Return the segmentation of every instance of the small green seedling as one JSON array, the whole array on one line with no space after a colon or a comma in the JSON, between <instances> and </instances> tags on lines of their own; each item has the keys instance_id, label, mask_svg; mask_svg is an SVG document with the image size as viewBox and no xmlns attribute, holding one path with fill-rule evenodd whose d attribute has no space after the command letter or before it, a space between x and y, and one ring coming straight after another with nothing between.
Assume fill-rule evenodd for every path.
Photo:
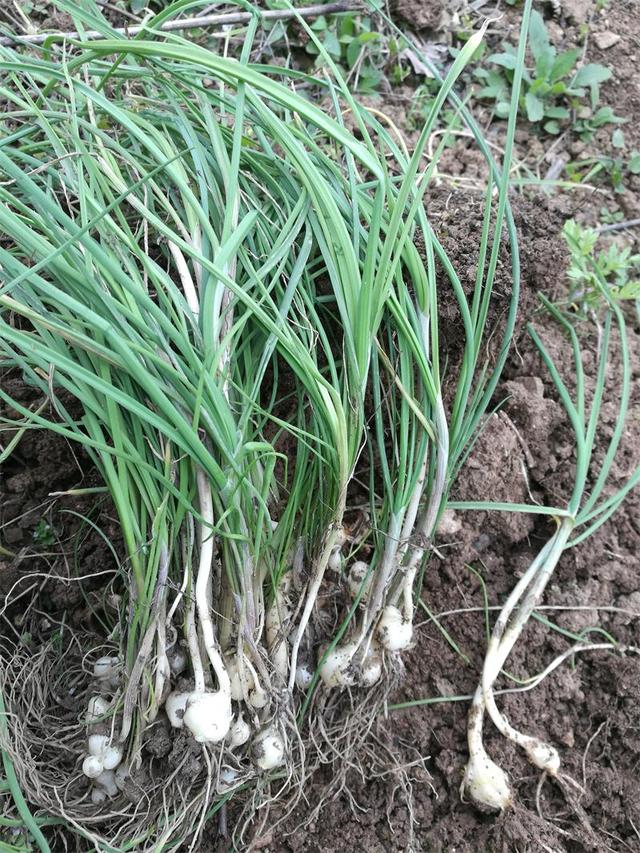
<instances>
[{"instance_id":1,"label":"small green seedling","mask_svg":"<svg viewBox=\"0 0 640 853\"><path fill-rule=\"evenodd\" d=\"M409 131L420 131L435 101L439 88L439 83L433 78L427 78L422 84L415 89L413 99L405 117L406 127ZM442 112L442 124L454 131L463 128L463 123L461 116L452 108L445 108Z\"/></svg>"},{"instance_id":2,"label":"small green seedling","mask_svg":"<svg viewBox=\"0 0 640 853\"><path fill-rule=\"evenodd\" d=\"M612 210L606 206L600 207L600 212L599 221L605 225L616 224L622 222L624 219L624 213L620 210Z\"/></svg>"},{"instance_id":3,"label":"small green seedling","mask_svg":"<svg viewBox=\"0 0 640 853\"><path fill-rule=\"evenodd\" d=\"M531 123L540 124L547 133L558 135L571 117L572 110L576 111L575 126L583 137L590 138L596 128L606 124L623 122L609 107L597 107L599 100L599 85L611 77L611 71L602 65L589 63L576 68L581 52L579 48L559 53L551 43L542 16L535 10L531 17L529 48L534 64L533 68L525 70L519 110ZM488 62L495 64L499 69L478 68L474 75L485 84L476 95L481 98L494 100L496 116L506 117L509 108L508 97L516 63L516 48L506 42L503 53L495 53L488 57Z\"/></svg>"},{"instance_id":4,"label":"small green seedling","mask_svg":"<svg viewBox=\"0 0 640 853\"><path fill-rule=\"evenodd\" d=\"M586 309L594 309L604 304L603 286L607 287L607 295L616 302L640 299L640 254L632 255L630 246L621 247L613 242L607 249L597 250L596 245L599 238L598 232L594 229L582 227L572 219L566 222L563 229L563 235L571 254L570 262L567 273L571 283L569 301L579 305Z\"/></svg>"},{"instance_id":5,"label":"small green seedling","mask_svg":"<svg viewBox=\"0 0 640 853\"><path fill-rule=\"evenodd\" d=\"M357 90L363 93L371 93L377 90L384 76L383 67L387 58L383 55L387 51L382 35L374 29L372 18L354 13L337 16L319 16L310 27L318 36L328 55L348 72L353 72L357 80ZM308 54L315 57L317 66L324 64L324 59L319 49L311 39L305 44L305 49Z\"/></svg>"},{"instance_id":6,"label":"small green seedling","mask_svg":"<svg viewBox=\"0 0 640 853\"><path fill-rule=\"evenodd\" d=\"M55 533L53 527L48 523L44 517L41 517L36 526L33 533L33 540L37 545L46 546L51 546L55 541Z\"/></svg>"},{"instance_id":7,"label":"small green seedling","mask_svg":"<svg viewBox=\"0 0 640 853\"><path fill-rule=\"evenodd\" d=\"M627 159L622 156L607 156L603 155L579 161L574 161L567 164L566 169L569 180L578 183L590 183L599 175L606 176L615 192L624 193L626 180L632 175L640 175L640 152L634 149Z\"/></svg>"}]
</instances>

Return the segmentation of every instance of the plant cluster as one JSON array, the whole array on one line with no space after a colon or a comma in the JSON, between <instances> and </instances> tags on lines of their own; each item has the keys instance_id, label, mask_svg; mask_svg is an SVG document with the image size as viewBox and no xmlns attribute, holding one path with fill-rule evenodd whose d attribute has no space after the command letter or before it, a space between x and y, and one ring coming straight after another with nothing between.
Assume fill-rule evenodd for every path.
<instances>
[{"instance_id":1,"label":"plant cluster","mask_svg":"<svg viewBox=\"0 0 640 853\"><path fill-rule=\"evenodd\" d=\"M434 537L446 508L536 512L555 518L556 528L506 601L493 631L469 719L465 792L479 805L503 810L513 799L509 781L483 746L484 714L540 768L555 776L561 763L556 748L512 727L496 706L494 685L565 549L576 545L608 519L640 477L640 469L616 492L606 482L623 434L630 395L630 370L621 300L637 297L636 256L617 248L595 254L595 233L567 222L575 302L601 301L601 363L588 390L574 316L542 299L547 316L562 327L573 356L567 383L535 328L529 329L576 435L576 475L565 507L450 503L449 494L492 403L515 326L519 289L518 239L509 203L509 169L518 110L554 133L576 104L608 76L600 66L576 67L575 51L556 56L540 18L525 1L519 47L496 58L508 75L496 97L508 126L501 168L452 88L480 47L484 31L474 34L456 56L446 77L428 86L411 155L375 114L355 101L341 64L366 81L380 41L363 16L345 15L334 32L326 21L295 21L322 76L252 62L260 24L259 14L248 25L240 56L233 60L174 35L158 38L152 26L189 4L177 0L150 22L149 33L132 40L115 37L99 13L56 0L81 28L101 30L105 38L87 45L76 41L62 53L1 50L0 228L10 239L0 241L0 350L2 366L18 370L42 398L33 409L0 390L17 432L42 427L81 445L106 484L124 540L117 567L91 601L92 619L80 629L27 619L22 638L4 653L0 682L0 732L6 781L1 797L8 827L24 827L44 853L59 827L70 828L99 850L164 849L197 844L205 823L234 795L245 805L237 830L274 799L293 808L310 769L331 761L356 766L359 748L402 670L402 655L413 642L414 615ZM448 128L464 121L487 162L488 173L474 284L466 288L431 223L426 197L447 137L427 159L424 154L443 115ZM619 416L598 471L594 453L614 336L620 353ZM444 305L457 312L462 341L459 358L444 358L439 321ZM494 294L496 271L509 255L512 288ZM527 31L536 65L533 75L524 70ZM154 763L157 731L168 741L162 763ZM56 532L44 521L34 535L43 546ZM325 110L306 97L311 86L321 88Z\"/></svg>"},{"instance_id":2,"label":"plant cluster","mask_svg":"<svg viewBox=\"0 0 640 853\"><path fill-rule=\"evenodd\" d=\"M640 300L640 254L633 254L629 245L621 246L614 241L605 249L595 250L600 234L594 229L584 227L571 219L566 222L563 228L563 235L570 251L570 262L567 273L570 281L569 301L591 309L601 306L607 299L615 302Z\"/></svg>"},{"instance_id":3,"label":"plant cluster","mask_svg":"<svg viewBox=\"0 0 640 853\"><path fill-rule=\"evenodd\" d=\"M612 77L610 69L595 63L578 64L582 51L578 48L559 53L549 40L548 32L541 14L533 9L528 43L534 66L525 70L520 101L520 112L530 122L538 125L547 133L558 134L572 122L572 127L582 139L590 139L599 127L622 122L609 106L599 106L599 85ZM502 52L488 56L486 61L495 65L498 69L478 68L473 72L482 85L475 95L480 98L495 101L495 114L502 118L509 114L509 93L517 63L517 50L512 44L504 43Z\"/></svg>"},{"instance_id":4,"label":"plant cluster","mask_svg":"<svg viewBox=\"0 0 640 853\"><path fill-rule=\"evenodd\" d=\"M343 706L328 699L340 687L362 691L361 709L380 708L413 636L414 603L440 514L499 378L517 312L518 248L507 198L508 169L498 172L475 125L472 129L490 165L476 286L470 297L431 227L424 198L444 143L424 169L423 154L446 99L484 34L472 36L441 84L410 157L372 113L359 106L315 30L305 28L331 73L322 83L334 117L297 92L294 84L318 79L249 63L259 21L250 23L239 61L226 58L174 36L165 40L104 38L65 58L2 52L4 131L0 148L0 227L12 242L0 245L0 345L5 366L16 367L52 408L31 410L0 389L0 397L19 414L18 428L44 427L82 445L107 484L124 539L125 560L105 589L95 617L102 631L89 630L60 655L58 638L40 637L39 663L49 674L16 688L10 674L24 660L21 646L4 672L3 691L15 721L5 738L31 804L48 816L67 821L95 844L119 845L138 832L145 843L179 842L198 833L206 817L234 792L253 791L255 809L270 779L296 791L305 771L304 724L314 714L325 733ZM465 340L451 412L444 410L438 303L443 297L458 307ZM74 685L76 721L65 730L62 801L55 780L35 767L59 743L51 707L62 668ZM502 330L489 323L504 222L508 226L514 282ZM144 759L153 730L167 720L177 752L165 778L152 782ZM203 749L203 767L186 781L178 772L189 757L185 737ZM100 17L58 0L86 28L105 26ZM487 362L486 339L503 335L498 355ZM352 504L366 482L368 511ZM357 136L342 121L345 108L352 114ZM10 786L16 804L23 789Z\"/></svg>"},{"instance_id":5,"label":"plant cluster","mask_svg":"<svg viewBox=\"0 0 640 853\"><path fill-rule=\"evenodd\" d=\"M571 162L566 165L566 169L569 179L576 183L588 183L599 175L605 175L616 193L623 193L630 175L640 175L640 152L634 149L626 158L621 154L614 156L607 156L603 154ZM622 148L625 139L616 138L616 132L614 132L612 141L615 147ZM616 146L617 141L620 145Z\"/></svg>"}]
</instances>

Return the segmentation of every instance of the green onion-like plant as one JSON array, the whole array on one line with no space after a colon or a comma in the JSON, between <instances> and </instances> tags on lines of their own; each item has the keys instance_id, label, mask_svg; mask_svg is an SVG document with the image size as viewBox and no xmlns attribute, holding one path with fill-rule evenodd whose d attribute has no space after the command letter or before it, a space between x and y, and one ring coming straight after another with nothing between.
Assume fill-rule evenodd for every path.
<instances>
[{"instance_id":1,"label":"green onion-like plant","mask_svg":"<svg viewBox=\"0 0 640 853\"><path fill-rule=\"evenodd\" d=\"M101 849L165 849L197 836L206 819L240 788L265 798L269 779L298 790L310 744L303 735L312 713L327 738L333 720L358 707L379 708L398 668L398 655L411 643L414 602L436 524L498 381L515 323L519 277L517 239L506 193L525 40L521 41L503 168L497 169L478 130L451 90L483 37L478 31L461 50L440 88L412 154L351 94L328 54L323 78L250 63L260 16L247 27L241 56L235 60L154 29L188 4L177 2L149 21L147 34L131 40L116 37L98 13L58 0L79 27L103 30L104 40L36 53L5 49L0 54L1 96L7 105L0 124L0 341L5 366L16 368L47 404L32 409L0 390L1 400L19 414L19 428L46 428L81 445L103 478L119 520L125 560L109 588L111 605L98 614L104 633L88 630L60 657L59 641L42 642L40 665L73 673L79 721L65 730L53 777L25 745L32 738L54 751L57 741L54 688L41 678L36 696L13 675L25 660L22 646L4 669L4 756L11 795L40 849L49 849L38 820L61 819ZM489 165L476 283L468 294L433 230L425 198L447 134L431 160L424 154L447 98L467 121ZM442 300L457 306L464 334L462 358L449 368L450 403L445 406L438 321ZM494 277L506 227L514 278L505 319L497 331L490 322ZM162 773L148 766L150 737L166 724L174 747ZM495 358L486 360L487 340L497 332L503 341ZM343 687L361 693L362 705L339 702ZM195 743L201 751L196 770L187 761ZM309 87L318 88L322 109L307 98Z\"/></svg>"},{"instance_id":2,"label":"green onion-like plant","mask_svg":"<svg viewBox=\"0 0 640 853\"><path fill-rule=\"evenodd\" d=\"M504 736L524 749L532 764L555 778L562 762L556 748L534 736L517 731L495 705L494 685L509 655L541 598L564 551L582 542L603 524L619 507L628 493L640 480L640 465L623 486L607 489L607 482L624 432L631 391L631 368L624 316L610 284L595 266L594 282L599 292L604 311L598 346L598 368L592 388L588 390L583 367L583 354L573 318L564 314L543 296L544 313L565 331L572 350L571 376L575 382L575 390L572 394L538 332L530 325L529 332L551 377L553 385L574 432L576 452L576 467L571 496L565 509L544 508L555 519L556 529L519 580L501 609L490 636L480 681L472 702L468 722L469 761L466 768L463 789L478 803L496 809L505 809L513 798L506 773L490 758L483 745L482 733L485 711ZM603 402L607 399L607 384L610 397L619 401L616 423L597 468L593 450L599 446L599 426ZM613 340L617 340L620 375L615 378L615 392L611 381ZM515 512L525 509L512 507Z\"/></svg>"}]
</instances>

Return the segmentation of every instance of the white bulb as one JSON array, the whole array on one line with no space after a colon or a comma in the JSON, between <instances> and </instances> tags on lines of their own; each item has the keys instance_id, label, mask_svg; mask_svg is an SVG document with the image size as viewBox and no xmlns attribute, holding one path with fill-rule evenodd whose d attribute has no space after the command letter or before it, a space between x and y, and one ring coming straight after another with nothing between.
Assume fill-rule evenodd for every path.
<instances>
[{"instance_id":1,"label":"white bulb","mask_svg":"<svg viewBox=\"0 0 640 853\"><path fill-rule=\"evenodd\" d=\"M411 622L404 619L400 610L396 607L392 605L388 605L384 609L378 625L378 634L382 645L389 651L398 651L407 648L410 644L412 639L413 627Z\"/></svg>"},{"instance_id":2,"label":"white bulb","mask_svg":"<svg viewBox=\"0 0 640 853\"><path fill-rule=\"evenodd\" d=\"M341 567L342 561L341 552L339 546L331 552L328 562L328 568L335 572L339 572Z\"/></svg>"},{"instance_id":3,"label":"white bulb","mask_svg":"<svg viewBox=\"0 0 640 853\"><path fill-rule=\"evenodd\" d=\"M351 597L355 599L359 592L363 582L367 576L369 569L369 565L363 561L355 561L352 565L349 571L348 580L348 586ZM362 596L360 600L362 602L366 599L368 590L368 582L364 588Z\"/></svg>"},{"instance_id":4,"label":"white bulb","mask_svg":"<svg viewBox=\"0 0 640 853\"><path fill-rule=\"evenodd\" d=\"M119 658L114 656L104 656L95 661L93 668L93 674L96 679L106 679L118 674L119 664Z\"/></svg>"},{"instance_id":5,"label":"white bulb","mask_svg":"<svg viewBox=\"0 0 640 853\"><path fill-rule=\"evenodd\" d=\"M230 741L232 746L240 746L246 743L250 737L250 728L246 721L243 718L241 714L239 714L237 719L232 726L230 732Z\"/></svg>"},{"instance_id":6,"label":"white bulb","mask_svg":"<svg viewBox=\"0 0 640 853\"><path fill-rule=\"evenodd\" d=\"M90 794L92 803L96 805L100 805L104 803L107 797L106 792L101 788L93 787Z\"/></svg>"},{"instance_id":7,"label":"white bulb","mask_svg":"<svg viewBox=\"0 0 640 853\"><path fill-rule=\"evenodd\" d=\"M89 698L86 718L88 723L92 723L103 718L108 711L111 704L102 696L97 695Z\"/></svg>"},{"instance_id":8,"label":"white bulb","mask_svg":"<svg viewBox=\"0 0 640 853\"><path fill-rule=\"evenodd\" d=\"M88 755L84 760L82 766L82 771L84 775L91 779L96 779L103 772L104 768L101 758L94 755Z\"/></svg>"},{"instance_id":9,"label":"white bulb","mask_svg":"<svg viewBox=\"0 0 640 853\"><path fill-rule=\"evenodd\" d=\"M233 717L230 697L224 692L220 690L215 692L194 692L189 695L183 720L184 725L190 730L197 742L204 743L216 743L224 740L230 729Z\"/></svg>"},{"instance_id":10,"label":"white bulb","mask_svg":"<svg viewBox=\"0 0 640 853\"><path fill-rule=\"evenodd\" d=\"M254 708L259 710L265 707L268 702L268 694L261 688L250 691L248 698L249 704Z\"/></svg>"},{"instance_id":11,"label":"white bulb","mask_svg":"<svg viewBox=\"0 0 640 853\"><path fill-rule=\"evenodd\" d=\"M283 764L285 757L285 750L283 741L277 731L274 727L269 727L258 734L254 740L252 746L252 751L255 763L261 769L266 771L271 770Z\"/></svg>"},{"instance_id":12,"label":"white bulb","mask_svg":"<svg viewBox=\"0 0 640 853\"><path fill-rule=\"evenodd\" d=\"M490 808L502 811L508 807L511 801L511 792L507 775L488 755L484 749L475 752L470 758L465 769L462 790L470 796L476 804Z\"/></svg>"},{"instance_id":13,"label":"white bulb","mask_svg":"<svg viewBox=\"0 0 640 853\"><path fill-rule=\"evenodd\" d=\"M555 777L557 775L561 762L559 754L554 747L535 738L530 738L524 744L524 748L530 761L537 767Z\"/></svg>"},{"instance_id":14,"label":"white bulb","mask_svg":"<svg viewBox=\"0 0 640 853\"><path fill-rule=\"evenodd\" d=\"M123 751L120 745L111 745L106 748L102 757L103 763L105 770L110 771L114 770L121 762L123 757Z\"/></svg>"},{"instance_id":15,"label":"white bulb","mask_svg":"<svg viewBox=\"0 0 640 853\"><path fill-rule=\"evenodd\" d=\"M313 676L312 670L306 664L302 664L296 668L295 684L301 690L306 690L311 683Z\"/></svg>"},{"instance_id":16,"label":"white bulb","mask_svg":"<svg viewBox=\"0 0 640 853\"><path fill-rule=\"evenodd\" d=\"M97 734L93 734L88 736L88 752L92 755L101 757L109 744L110 739L107 735Z\"/></svg>"},{"instance_id":17,"label":"white bulb","mask_svg":"<svg viewBox=\"0 0 640 853\"><path fill-rule=\"evenodd\" d=\"M375 649L371 649L365 658L361 668L361 681L364 686L369 687L378 682L382 675L382 659L380 655Z\"/></svg>"},{"instance_id":18,"label":"white bulb","mask_svg":"<svg viewBox=\"0 0 640 853\"><path fill-rule=\"evenodd\" d=\"M190 694L187 692L172 692L167 697L165 701L165 711L170 723L173 728L181 729L183 725L184 716L188 699Z\"/></svg>"},{"instance_id":19,"label":"white bulb","mask_svg":"<svg viewBox=\"0 0 640 853\"><path fill-rule=\"evenodd\" d=\"M327 656L326 660L321 664L319 672L322 679L326 686L331 687L337 687L352 686L356 680L356 674L355 669L352 665L352 659L357 649L357 643L348 643L341 646L336 646Z\"/></svg>"},{"instance_id":20,"label":"white bulb","mask_svg":"<svg viewBox=\"0 0 640 853\"><path fill-rule=\"evenodd\" d=\"M105 791L106 795L109 797L113 797L117 796L119 790L116 784L115 777L113 770L104 770L95 780L95 784Z\"/></svg>"}]
</instances>

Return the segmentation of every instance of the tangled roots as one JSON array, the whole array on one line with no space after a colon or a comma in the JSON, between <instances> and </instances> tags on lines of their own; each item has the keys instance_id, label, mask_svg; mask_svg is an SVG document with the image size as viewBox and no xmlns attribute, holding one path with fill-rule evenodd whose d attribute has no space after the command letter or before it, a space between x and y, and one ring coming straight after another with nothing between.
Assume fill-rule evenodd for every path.
<instances>
[{"instance_id":1,"label":"tangled roots","mask_svg":"<svg viewBox=\"0 0 640 853\"><path fill-rule=\"evenodd\" d=\"M394 792L400 791L413 824L411 768L422 767L421 784L426 777L421 758L402 765L384 730L386 701L400 676L396 673L365 691L317 689L309 707L301 735L295 708L286 692L275 698L273 723L285 745L287 761L275 774L260 774L251 761L250 745L237 753L225 746L213 748L196 743L186 729L171 729L163 713L146 728L124 761L118 794L98 805L92 798L91 782L82 771L87 741L87 706L95 685L86 650L96 648L96 636L63 627L39 642L10 644L5 640L1 650L0 683L6 710L6 725L0 728L1 744L13 764L21 790L35 815L60 820L60 825L48 825L47 834L59 834L61 843L70 828L98 847L105 842L116 847L137 838L137 850L152 850L170 840L174 846L186 842L195 850L207 822L219 811L226 818L226 804L233 794L233 839L241 850L249 837L259 838L268 824L270 832L297 824L294 833L316 820L328 800L346 796L355 812L360 808L349 787L355 776L363 780L386 779ZM310 777L329 779L311 810L303 799ZM119 713L109 720L110 736L117 737ZM114 688L112 704L121 705L122 690ZM330 773L318 774L322 768L330 768Z\"/></svg>"}]
</instances>

